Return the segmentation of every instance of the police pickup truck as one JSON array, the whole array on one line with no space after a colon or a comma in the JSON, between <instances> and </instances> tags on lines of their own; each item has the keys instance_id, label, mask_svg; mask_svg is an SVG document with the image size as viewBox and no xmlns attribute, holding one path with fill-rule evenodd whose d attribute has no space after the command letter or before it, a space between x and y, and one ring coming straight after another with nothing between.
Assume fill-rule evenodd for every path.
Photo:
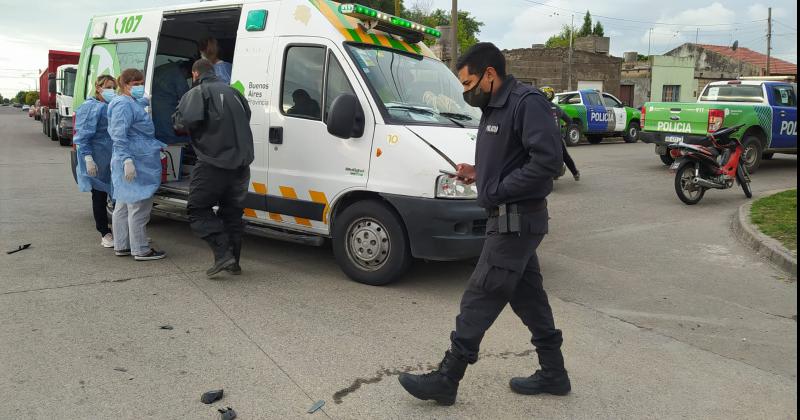
<instances>
[{"instance_id":1,"label":"police pickup truck","mask_svg":"<svg viewBox=\"0 0 800 420\"><path fill-rule=\"evenodd\" d=\"M638 141L640 130L640 111L634 108L626 107L613 95L595 90L589 89L571 92L559 93L553 100L569 117L574 122L567 127L566 142L568 146L576 146L584 134L590 144L598 144L606 137L615 137L622 136L627 143L634 143Z\"/></svg>"},{"instance_id":2,"label":"police pickup truck","mask_svg":"<svg viewBox=\"0 0 800 420\"><path fill-rule=\"evenodd\" d=\"M745 165L752 174L759 166L762 159L771 159L774 153L797 154L797 102L796 83L760 80L736 80L709 83L705 88L696 103L678 103L650 102L645 104L642 110L642 141L655 144L655 150L664 164L669 165L674 161L667 148L668 144L681 142L693 144L702 143L708 134L721 128L744 124L743 128L733 136L742 141L745 148L743 159Z\"/></svg>"}]
</instances>

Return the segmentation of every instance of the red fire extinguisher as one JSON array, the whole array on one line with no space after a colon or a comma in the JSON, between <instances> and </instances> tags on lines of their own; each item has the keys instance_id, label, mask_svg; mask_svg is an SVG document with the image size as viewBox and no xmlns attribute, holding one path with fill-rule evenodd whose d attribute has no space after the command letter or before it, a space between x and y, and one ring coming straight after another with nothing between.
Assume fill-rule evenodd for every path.
<instances>
[{"instance_id":1,"label":"red fire extinguisher","mask_svg":"<svg viewBox=\"0 0 800 420\"><path fill-rule=\"evenodd\" d=\"M161 176L161 181L162 183L166 183L167 179L167 165L168 163L167 158L167 154L162 151L160 152L161 164L162 171Z\"/></svg>"}]
</instances>

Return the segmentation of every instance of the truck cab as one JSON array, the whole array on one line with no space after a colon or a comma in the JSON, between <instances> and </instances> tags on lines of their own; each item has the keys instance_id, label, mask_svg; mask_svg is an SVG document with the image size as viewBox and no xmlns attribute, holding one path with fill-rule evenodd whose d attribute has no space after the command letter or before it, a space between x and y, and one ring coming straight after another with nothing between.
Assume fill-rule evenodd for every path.
<instances>
[{"instance_id":1,"label":"truck cab","mask_svg":"<svg viewBox=\"0 0 800 420\"><path fill-rule=\"evenodd\" d=\"M640 110L624 106L622 102L611 94L592 89L585 89L577 91L557 94L553 101L571 118L574 123L567 127L566 141L568 146L576 146L584 135L590 144L599 144L605 137L623 137L626 142L633 143L638 142L640 127Z\"/></svg>"},{"instance_id":2,"label":"truck cab","mask_svg":"<svg viewBox=\"0 0 800 420\"><path fill-rule=\"evenodd\" d=\"M220 58L232 64L231 85L249 100L255 154L245 212L247 231L261 236L312 245L331 242L336 260L346 275L364 284L381 285L398 279L414 259L441 261L469 259L479 255L485 238L486 211L476 205L477 189L440 173L442 169L453 171L457 163L473 163L480 110L465 104L459 79L421 41L442 36L438 30L357 4L341 4L327 0L280 0L272 1L218 1L111 14L92 18L83 47L76 86L76 107L93 93L93 81L101 74L118 75L124 68L138 68L146 74L145 91L152 96L151 109L155 111L164 95L156 94L165 67L197 58L199 40L214 36L221 48ZM155 197L154 214L185 221L189 178L196 159L188 145L177 143L166 148L166 179ZM156 127L163 116L152 110Z\"/></svg>"},{"instance_id":3,"label":"truck cab","mask_svg":"<svg viewBox=\"0 0 800 420\"><path fill-rule=\"evenodd\" d=\"M671 164L673 159L667 152L667 144L682 142L693 144L701 144L706 141L708 135L721 128L744 124L743 128L733 136L741 140L745 148L744 163L751 173L758 169L762 159L771 159L775 153L797 154L797 84L783 81L749 79L714 82L706 85L696 103L646 103L643 108L644 130L641 136L644 142L655 144L656 152L664 164Z\"/></svg>"},{"instance_id":4,"label":"truck cab","mask_svg":"<svg viewBox=\"0 0 800 420\"><path fill-rule=\"evenodd\" d=\"M78 68L76 64L63 64L56 67L50 72L43 72L40 78L41 82L40 97L44 98L39 109L39 118L42 122L43 133L54 141L58 141L61 146L70 146L73 134L73 99ZM75 63L78 59L78 53L63 53L68 58L73 58ZM51 56L56 53L60 53L51 51ZM55 61L51 58L51 63Z\"/></svg>"}]
</instances>

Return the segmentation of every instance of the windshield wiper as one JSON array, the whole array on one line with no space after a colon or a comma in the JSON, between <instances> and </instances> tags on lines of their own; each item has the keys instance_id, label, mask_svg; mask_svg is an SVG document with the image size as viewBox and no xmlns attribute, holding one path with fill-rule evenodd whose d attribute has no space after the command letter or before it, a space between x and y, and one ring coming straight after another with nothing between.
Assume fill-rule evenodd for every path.
<instances>
[{"instance_id":1,"label":"windshield wiper","mask_svg":"<svg viewBox=\"0 0 800 420\"><path fill-rule=\"evenodd\" d=\"M402 105L390 104L386 105L387 109L396 109L416 112L428 115L438 115L443 117L450 121L455 125L461 128L465 128L465 125L456 120L459 119L463 119L461 114L441 113L436 113L431 109L422 107L418 107L409 105ZM473 119L472 118L464 114L463 116L470 120Z\"/></svg>"},{"instance_id":2,"label":"windshield wiper","mask_svg":"<svg viewBox=\"0 0 800 420\"><path fill-rule=\"evenodd\" d=\"M457 113L445 112L440 112L439 115L449 118L464 121L470 121L474 119L474 118L466 114Z\"/></svg>"}]
</instances>

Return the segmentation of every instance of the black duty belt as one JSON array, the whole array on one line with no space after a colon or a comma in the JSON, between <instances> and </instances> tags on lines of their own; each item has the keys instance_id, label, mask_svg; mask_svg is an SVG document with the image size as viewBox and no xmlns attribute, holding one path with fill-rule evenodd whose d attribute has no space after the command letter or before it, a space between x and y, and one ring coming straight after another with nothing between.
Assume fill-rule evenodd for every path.
<instances>
[{"instance_id":1,"label":"black duty belt","mask_svg":"<svg viewBox=\"0 0 800 420\"><path fill-rule=\"evenodd\" d=\"M507 212L513 214L519 214L534 213L547 208L547 199L541 199L537 200L530 200L514 203L507 203ZM487 209L488 217L498 217L500 213L500 209L497 207Z\"/></svg>"}]
</instances>

